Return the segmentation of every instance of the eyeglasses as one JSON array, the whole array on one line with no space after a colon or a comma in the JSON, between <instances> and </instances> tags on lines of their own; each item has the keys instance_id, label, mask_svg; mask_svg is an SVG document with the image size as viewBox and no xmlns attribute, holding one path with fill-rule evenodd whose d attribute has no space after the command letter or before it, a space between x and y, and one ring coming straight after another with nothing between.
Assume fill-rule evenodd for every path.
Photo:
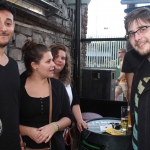
<instances>
[{"instance_id":1,"label":"eyeglasses","mask_svg":"<svg viewBox=\"0 0 150 150\"><path fill-rule=\"evenodd\" d=\"M124 52L118 52L119 54Z\"/></svg>"},{"instance_id":2,"label":"eyeglasses","mask_svg":"<svg viewBox=\"0 0 150 150\"><path fill-rule=\"evenodd\" d=\"M146 33L148 27L149 29L150 26L142 26L141 28L140 26L138 30L134 32L130 32L126 35L125 36L126 39L129 40L135 37L135 34L138 33L138 35L142 35L142 34Z\"/></svg>"}]
</instances>

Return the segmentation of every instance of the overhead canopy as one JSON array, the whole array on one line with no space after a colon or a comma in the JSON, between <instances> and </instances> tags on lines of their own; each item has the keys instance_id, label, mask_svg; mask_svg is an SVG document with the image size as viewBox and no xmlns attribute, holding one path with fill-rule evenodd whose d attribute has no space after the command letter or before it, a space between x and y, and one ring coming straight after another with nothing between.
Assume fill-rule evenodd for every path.
<instances>
[{"instance_id":1,"label":"overhead canopy","mask_svg":"<svg viewBox=\"0 0 150 150\"><path fill-rule=\"evenodd\" d=\"M75 7L77 0L64 0L65 3L70 7L74 9L75 9ZM80 0L81 4L81 6L87 6L90 2L92 0Z\"/></svg>"},{"instance_id":2,"label":"overhead canopy","mask_svg":"<svg viewBox=\"0 0 150 150\"><path fill-rule=\"evenodd\" d=\"M14 5L12 6L15 6L15 8L17 7L19 9L26 11L37 13L39 15L41 15L47 17L47 18L55 14L59 11L59 6L58 8L55 4L54 6L54 3L48 2L44 0L6 0Z\"/></svg>"},{"instance_id":3,"label":"overhead canopy","mask_svg":"<svg viewBox=\"0 0 150 150\"><path fill-rule=\"evenodd\" d=\"M146 3L150 3L150 0L121 0L121 4L139 4Z\"/></svg>"},{"instance_id":4,"label":"overhead canopy","mask_svg":"<svg viewBox=\"0 0 150 150\"><path fill-rule=\"evenodd\" d=\"M124 10L125 13L129 13L134 10L138 8L142 8L140 7L134 7L132 8L128 8ZM148 6L141 6L144 7L150 8L150 5L146 5Z\"/></svg>"},{"instance_id":5,"label":"overhead canopy","mask_svg":"<svg viewBox=\"0 0 150 150\"><path fill-rule=\"evenodd\" d=\"M75 6L76 0L65 0L63 1L67 4L74 4ZM89 4L91 0L81 0L81 4Z\"/></svg>"}]
</instances>

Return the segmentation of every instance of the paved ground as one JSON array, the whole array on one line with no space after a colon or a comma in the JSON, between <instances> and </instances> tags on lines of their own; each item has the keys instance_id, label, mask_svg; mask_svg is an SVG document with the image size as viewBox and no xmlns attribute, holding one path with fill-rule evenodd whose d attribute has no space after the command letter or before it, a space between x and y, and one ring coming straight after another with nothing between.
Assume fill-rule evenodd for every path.
<instances>
[{"instance_id":1,"label":"paved ground","mask_svg":"<svg viewBox=\"0 0 150 150\"><path fill-rule=\"evenodd\" d=\"M119 95L119 101L123 101L123 93Z\"/></svg>"}]
</instances>

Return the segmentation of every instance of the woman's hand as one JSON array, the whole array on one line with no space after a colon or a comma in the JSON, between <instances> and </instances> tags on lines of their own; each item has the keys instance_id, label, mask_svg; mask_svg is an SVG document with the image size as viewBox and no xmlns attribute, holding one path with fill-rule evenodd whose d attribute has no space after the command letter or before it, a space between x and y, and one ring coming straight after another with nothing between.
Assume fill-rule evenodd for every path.
<instances>
[{"instance_id":1,"label":"woman's hand","mask_svg":"<svg viewBox=\"0 0 150 150\"><path fill-rule=\"evenodd\" d=\"M40 131L37 130L37 128L28 127L28 135L26 136L28 136L37 143L39 143L38 140L37 140L40 134Z\"/></svg>"},{"instance_id":2,"label":"woman's hand","mask_svg":"<svg viewBox=\"0 0 150 150\"><path fill-rule=\"evenodd\" d=\"M88 124L82 119L78 120L77 121L77 127L80 132L84 131L83 130L83 128L87 129L88 128Z\"/></svg>"},{"instance_id":3,"label":"woman's hand","mask_svg":"<svg viewBox=\"0 0 150 150\"><path fill-rule=\"evenodd\" d=\"M25 148L23 147L21 147L21 150L25 150Z\"/></svg>"},{"instance_id":4,"label":"woman's hand","mask_svg":"<svg viewBox=\"0 0 150 150\"><path fill-rule=\"evenodd\" d=\"M41 132L40 133L37 139L38 143L40 143L45 142L45 143L49 142L49 141L55 132L56 132L54 126L51 124L47 124L49 125L46 125L42 127L37 129L37 131Z\"/></svg>"}]
</instances>

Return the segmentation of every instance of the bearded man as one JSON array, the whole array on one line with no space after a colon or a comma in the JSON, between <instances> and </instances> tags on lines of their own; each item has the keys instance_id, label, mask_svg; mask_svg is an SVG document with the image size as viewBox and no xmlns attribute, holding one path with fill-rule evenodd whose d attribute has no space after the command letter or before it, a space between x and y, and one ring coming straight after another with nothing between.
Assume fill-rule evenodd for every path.
<instances>
[{"instance_id":1,"label":"bearded man","mask_svg":"<svg viewBox=\"0 0 150 150\"><path fill-rule=\"evenodd\" d=\"M19 101L20 81L18 67L16 61L15 61L11 58L7 56L4 52L5 47L7 46L13 34L15 25L14 20L14 14L15 12L12 6L6 1L5 0L1 0L0 3L0 150L20 150L21 148L20 144L19 131Z\"/></svg>"},{"instance_id":2,"label":"bearded man","mask_svg":"<svg viewBox=\"0 0 150 150\"><path fill-rule=\"evenodd\" d=\"M131 98L129 95L132 120L133 132L132 144L134 150L149 150L150 146L150 9L146 8L142 7L144 8L138 8L131 12L125 17L125 22L124 20L126 32L127 33L126 38L130 43L135 51L134 54L128 63L126 58L131 56L131 52L128 53L128 55L126 54L124 61L123 68L123 72L126 72L125 69L127 65L128 64L128 66L135 66L133 70L136 70L132 72L135 72L133 77L133 73L131 73L133 78L131 93ZM130 83L131 85L131 80Z\"/></svg>"}]
</instances>

